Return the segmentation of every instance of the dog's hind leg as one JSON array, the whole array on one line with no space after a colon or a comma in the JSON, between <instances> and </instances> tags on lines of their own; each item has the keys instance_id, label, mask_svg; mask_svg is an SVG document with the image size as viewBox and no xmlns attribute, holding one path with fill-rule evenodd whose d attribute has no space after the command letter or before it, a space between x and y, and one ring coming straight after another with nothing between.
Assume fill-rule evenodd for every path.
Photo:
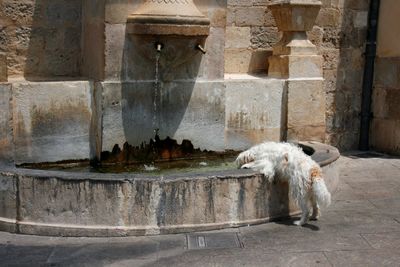
<instances>
[{"instance_id":1,"label":"dog's hind leg","mask_svg":"<svg viewBox=\"0 0 400 267\"><path fill-rule=\"evenodd\" d=\"M309 213L310 211L308 202L307 198L303 199L302 199L299 204L302 211L302 215L300 220L295 221L294 224L300 226L304 225L308 221L309 217Z\"/></svg>"},{"instance_id":2,"label":"dog's hind leg","mask_svg":"<svg viewBox=\"0 0 400 267\"><path fill-rule=\"evenodd\" d=\"M320 216L320 211L319 206L316 202L315 198L313 196L312 201L313 211L311 216L310 219L313 220L318 220Z\"/></svg>"}]
</instances>

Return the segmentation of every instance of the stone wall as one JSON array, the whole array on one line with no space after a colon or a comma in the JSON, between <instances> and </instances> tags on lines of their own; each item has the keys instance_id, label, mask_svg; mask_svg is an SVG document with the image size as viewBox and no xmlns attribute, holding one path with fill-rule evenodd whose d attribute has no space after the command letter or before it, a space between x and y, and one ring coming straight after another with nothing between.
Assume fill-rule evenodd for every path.
<instances>
[{"instance_id":1,"label":"stone wall","mask_svg":"<svg viewBox=\"0 0 400 267\"><path fill-rule=\"evenodd\" d=\"M8 59L8 72L9 76L18 76L47 78L55 76L80 76L81 14L81 0L0 0L0 52L5 52Z\"/></svg>"},{"instance_id":2,"label":"stone wall","mask_svg":"<svg viewBox=\"0 0 400 267\"><path fill-rule=\"evenodd\" d=\"M396 0L387 0L381 2L378 27L377 54L375 65L375 75L373 93L373 118L371 126L371 147L379 151L388 152L395 154L400 155L400 61L400 49L398 43L400 36L400 27L392 27L397 23L400 10L400 2Z\"/></svg>"},{"instance_id":3,"label":"stone wall","mask_svg":"<svg viewBox=\"0 0 400 267\"><path fill-rule=\"evenodd\" d=\"M122 58L131 58L125 35L125 18L144 0L122 0L118 1L106 0L99 1L87 0L0 0L0 51L7 54L9 76L41 77L47 79L59 76L82 76L97 80L135 80L137 76L132 76L127 68L132 62L123 62ZM324 57L324 71L326 98L326 114L327 122L326 141L342 149L356 148L358 142L362 76L364 63L363 56L366 31L369 0L321 0L323 5L315 27L309 34L311 40L317 45L319 53ZM211 19L211 33L206 42L208 52L195 67L197 77L208 79L222 79L225 73L266 73L268 66L268 58L272 53L272 46L281 38L267 5L273 0L194 0L199 9Z\"/></svg>"},{"instance_id":4,"label":"stone wall","mask_svg":"<svg viewBox=\"0 0 400 267\"><path fill-rule=\"evenodd\" d=\"M273 17L270 10L266 7L272 0L228 0L226 36L225 45L225 73L266 73L268 66L268 58L272 53L272 45L279 41L280 36Z\"/></svg>"},{"instance_id":5,"label":"stone wall","mask_svg":"<svg viewBox=\"0 0 400 267\"><path fill-rule=\"evenodd\" d=\"M345 150L357 148L359 137L361 99L362 81L364 65L364 46L366 38L369 0L325 0L321 11L317 20L317 25L310 34L317 45L324 58L324 72L326 96L327 133L326 138L326 142Z\"/></svg>"},{"instance_id":6,"label":"stone wall","mask_svg":"<svg viewBox=\"0 0 400 267\"><path fill-rule=\"evenodd\" d=\"M366 36L369 0L322 0L322 7L313 30L308 33L311 40L317 47L319 54L324 57L323 71L325 80L324 85L326 96L326 115L327 121L326 142L334 145L344 150L357 147L358 142L361 98L361 90L364 62L363 52ZM268 58L272 53L272 47L280 38L280 34L277 29L273 18L267 6L273 0L228 0L228 7L225 52L225 73L251 73L266 72L268 68Z\"/></svg>"}]
</instances>

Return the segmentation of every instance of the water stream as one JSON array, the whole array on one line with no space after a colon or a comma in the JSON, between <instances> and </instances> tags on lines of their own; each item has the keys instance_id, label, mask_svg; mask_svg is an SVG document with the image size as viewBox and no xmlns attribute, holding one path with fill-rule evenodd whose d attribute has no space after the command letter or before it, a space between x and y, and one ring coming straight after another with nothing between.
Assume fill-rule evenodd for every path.
<instances>
[{"instance_id":1,"label":"water stream","mask_svg":"<svg viewBox=\"0 0 400 267\"><path fill-rule=\"evenodd\" d=\"M159 89L160 85L159 78L159 67L160 57L161 53L157 51L156 56L155 75L154 91L153 110L153 116L152 125L155 132L158 132L159 126L159 119L157 115L158 111L158 107Z\"/></svg>"}]
</instances>

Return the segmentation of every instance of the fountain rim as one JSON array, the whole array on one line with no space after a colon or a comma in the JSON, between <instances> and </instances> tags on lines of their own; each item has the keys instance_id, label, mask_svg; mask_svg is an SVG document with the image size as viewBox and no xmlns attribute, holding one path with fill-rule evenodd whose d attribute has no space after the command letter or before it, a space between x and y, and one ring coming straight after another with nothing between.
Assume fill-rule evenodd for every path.
<instances>
[{"instance_id":1,"label":"fountain rim","mask_svg":"<svg viewBox=\"0 0 400 267\"><path fill-rule=\"evenodd\" d=\"M275 202L266 199L256 204L255 195L244 193L257 190L269 195L270 187L262 186L264 180L261 174L248 170L234 170L200 176L184 174L179 176L151 179L136 175L92 173L86 172L44 171L28 169L4 168L0 167L0 177L4 183L3 194L6 209L0 210L0 230L12 233L49 236L91 237L140 236L172 234L214 230L264 223L298 214L300 210L288 199L287 211ZM338 189L339 171L336 162L340 155L336 148L316 142L299 142L300 145L314 152L314 157L321 155L319 163L323 169L328 189L333 193ZM204 207L214 210L214 203L223 203L228 208L216 217L214 212L203 214L196 204L199 199ZM240 204L248 201L254 205L249 212ZM189 205L178 204L180 197L184 198ZM273 188L285 187L285 184L271 184ZM191 189L185 193L179 189L183 187ZM231 195L228 199L224 193L227 189ZM185 217L186 212L192 213L194 217ZM267 212L258 214L256 208ZM100 202L94 201L96 195L100 198ZM197 199L196 189L201 193ZM71 194L73 188L79 189ZM111 211L109 207L116 207ZM199 212L203 215L195 216ZM176 204L180 209L175 209Z\"/></svg>"},{"instance_id":2,"label":"fountain rim","mask_svg":"<svg viewBox=\"0 0 400 267\"><path fill-rule=\"evenodd\" d=\"M26 168L22 168L15 166L6 165L1 162L0 169L0 173L7 176L12 175L18 175L45 178L55 178L63 180L74 180L111 181L147 180L160 180L160 174L152 174L112 173L79 172L71 172L55 170L43 170ZM185 180L196 179L208 179L211 177L222 179L227 178L244 178L259 174L251 170L237 169L231 169L233 170L213 171L205 172L200 174L186 173L178 173L180 172L162 175L163 181ZM312 152L311 158L317 162L322 167L326 166L336 161L340 156L338 149L329 145L313 141L305 141L296 143L304 149Z\"/></svg>"}]
</instances>

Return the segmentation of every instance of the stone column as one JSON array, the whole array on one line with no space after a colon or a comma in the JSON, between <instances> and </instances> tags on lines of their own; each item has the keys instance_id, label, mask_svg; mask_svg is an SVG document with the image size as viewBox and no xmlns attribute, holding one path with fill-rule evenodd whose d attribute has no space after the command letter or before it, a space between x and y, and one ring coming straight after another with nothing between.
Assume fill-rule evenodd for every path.
<instances>
[{"instance_id":1,"label":"stone column","mask_svg":"<svg viewBox=\"0 0 400 267\"><path fill-rule=\"evenodd\" d=\"M273 78L286 79L287 83L287 140L293 141L300 140L307 140L324 141L325 137L325 95L323 87L322 56L317 55L316 47L309 41L306 32L311 30L313 26L321 6L321 2L313 0L284 0L275 2L269 6L275 19L278 29L283 32L282 38L273 48L273 54L270 58L269 63L269 76Z\"/></svg>"}]
</instances>

